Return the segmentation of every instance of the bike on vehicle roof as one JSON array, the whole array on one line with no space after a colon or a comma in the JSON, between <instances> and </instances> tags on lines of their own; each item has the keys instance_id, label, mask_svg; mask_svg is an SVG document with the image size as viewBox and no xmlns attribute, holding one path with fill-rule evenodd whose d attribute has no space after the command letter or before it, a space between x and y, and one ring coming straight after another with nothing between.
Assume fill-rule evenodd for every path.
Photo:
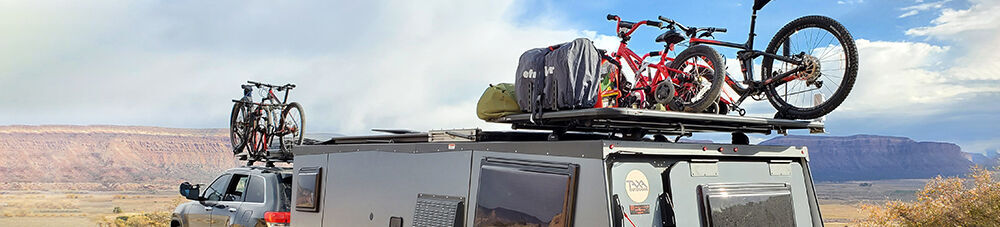
<instances>
[{"instance_id":1,"label":"bike on vehicle roof","mask_svg":"<svg viewBox=\"0 0 1000 227\"><path fill-rule=\"evenodd\" d=\"M644 21L634 22L624 21L615 15L608 15L607 19L617 21L616 32L621 41L617 51L609 54L618 62L625 62L635 74L634 85L630 85L627 81L618 85L616 89L612 89L602 92L602 98L609 94L615 94L618 101L602 107L627 107L647 109L659 109L692 112L701 112L717 100L720 92L724 70L721 56L711 48L704 46L692 46L679 53L676 58L670 58L666 55L672 50L675 44L684 40L683 36L673 33L665 33L657 38L655 42L666 42L665 50L650 52L640 57L627 46L633 32L643 25L660 28L662 23L655 21ZM645 58L660 56L660 60L654 64L646 63ZM622 78L615 81L626 81Z\"/></svg>"},{"instance_id":2,"label":"bike on vehicle roof","mask_svg":"<svg viewBox=\"0 0 1000 227\"><path fill-rule=\"evenodd\" d=\"M632 25L633 29L642 23L669 30L657 37L656 42L666 42L664 53L672 49L675 44L684 41L683 32L688 38L689 49L711 46L719 46L739 49L737 55L744 78L740 83L727 73L722 77L729 90L720 94L714 113L726 114L730 109L739 111L742 116L745 112L738 107L748 97L758 100L768 99L778 112L775 118L802 119L812 119L824 116L840 105L851 91L857 75L857 49L852 37L845 27L832 18L814 15L802 17L790 22L778 31L764 51L754 50L753 46L757 13L770 0L756 0L753 8L748 39L745 43L736 43L714 40L713 33L726 32L725 28L707 27L703 28L689 27L663 16L657 18L664 23L651 23L647 21L635 23L620 20L617 16L608 15L608 20L619 20L619 26ZM760 79L754 77L753 60L762 56ZM701 112L698 108L684 108L685 112ZM628 39L627 34L623 37L619 28L619 36L623 38L622 48ZM709 68L717 68L722 64L708 64ZM679 98L683 90L677 88L676 93ZM717 91L712 82L710 92ZM706 97L717 97L709 93ZM661 57L660 66L665 61ZM651 51L650 57L656 53Z\"/></svg>"},{"instance_id":3,"label":"bike on vehicle roof","mask_svg":"<svg viewBox=\"0 0 1000 227\"><path fill-rule=\"evenodd\" d=\"M232 111L230 125L230 136L234 154L246 158L251 164L255 161L268 161L273 158L281 159L286 157L275 157L269 152L273 146L278 145L278 150L284 151L291 145L301 145L303 141L304 115L301 104L294 102L288 103L288 94L290 90L296 87L294 84L274 85L251 81L247 81L248 84L242 85L243 97L239 100L233 100L234 104ZM253 102L253 88L259 89L262 97L260 102ZM284 92L284 97L280 100L274 92ZM287 155L285 151L281 155Z\"/></svg>"}]
</instances>

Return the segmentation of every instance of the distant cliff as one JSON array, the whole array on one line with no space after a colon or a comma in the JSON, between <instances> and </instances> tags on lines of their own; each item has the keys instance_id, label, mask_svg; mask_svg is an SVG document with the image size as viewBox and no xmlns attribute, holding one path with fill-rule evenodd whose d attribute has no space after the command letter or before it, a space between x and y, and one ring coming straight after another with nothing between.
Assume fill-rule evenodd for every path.
<instances>
[{"instance_id":1,"label":"distant cliff","mask_svg":"<svg viewBox=\"0 0 1000 227\"><path fill-rule=\"evenodd\" d=\"M160 189L175 187L181 181L207 182L223 171L238 165L231 152L227 131L222 129L180 129L149 127L117 126L0 126L0 190L48 189L52 185L59 185L54 190L72 189L101 190Z\"/></svg>"},{"instance_id":2,"label":"distant cliff","mask_svg":"<svg viewBox=\"0 0 1000 227\"><path fill-rule=\"evenodd\" d=\"M181 181L207 183L224 170L240 165L231 154L228 136L226 129L184 129L126 126L0 126L0 190L63 190L70 189L99 190L172 189ZM928 178L940 175L951 176L965 173L971 164L994 160L998 155L965 154L956 144L933 142L918 142L902 137L858 135L843 137L821 136L782 136L760 143L766 145L780 145L809 146L812 171L816 181L832 181L911 178ZM324 139L338 134L322 135Z\"/></svg>"},{"instance_id":3,"label":"distant cliff","mask_svg":"<svg viewBox=\"0 0 1000 227\"><path fill-rule=\"evenodd\" d=\"M763 145L779 145L808 146L810 158L810 165L815 181L834 181L921 178L930 178L938 175L949 176L965 174L973 163L973 156L968 153L962 152L960 147L955 144L938 142L919 142L903 137L878 136L872 135L856 135L844 137L824 136L781 136L759 143Z\"/></svg>"}]
</instances>

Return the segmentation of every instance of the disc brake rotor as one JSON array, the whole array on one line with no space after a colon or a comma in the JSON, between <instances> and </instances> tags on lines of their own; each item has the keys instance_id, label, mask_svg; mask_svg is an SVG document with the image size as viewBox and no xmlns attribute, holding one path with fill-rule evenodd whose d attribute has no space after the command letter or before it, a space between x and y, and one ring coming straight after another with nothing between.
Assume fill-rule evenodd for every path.
<instances>
[{"instance_id":1,"label":"disc brake rotor","mask_svg":"<svg viewBox=\"0 0 1000 227\"><path fill-rule=\"evenodd\" d=\"M821 71L819 59L813 56L809 55L805 55L802 62L804 69L800 72L796 74L798 80L806 80L806 85L810 86L817 83L816 82L820 75L821 75Z\"/></svg>"}]
</instances>

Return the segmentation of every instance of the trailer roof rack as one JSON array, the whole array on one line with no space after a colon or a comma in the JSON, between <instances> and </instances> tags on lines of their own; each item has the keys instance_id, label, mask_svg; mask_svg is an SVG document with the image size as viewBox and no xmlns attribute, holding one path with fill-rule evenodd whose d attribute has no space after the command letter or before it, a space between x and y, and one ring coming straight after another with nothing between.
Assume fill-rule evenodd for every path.
<instances>
[{"instance_id":1,"label":"trailer roof rack","mask_svg":"<svg viewBox=\"0 0 1000 227\"><path fill-rule=\"evenodd\" d=\"M427 132L393 129L379 129L374 131L388 134L336 137L320 144L404 143L441 142L498 141L586 140L603 139L644 140L646 135L676 135L679 142L681 136L689 136L696 132L714 132L759 133L768 134L775 132L783 134L790 130L806 129L813 133L824 133L824 123L817 121L794 120L709 114L617 108L596 108L576 110L546 112L534 119L531 114L517 114L499 118L493 122L511 124L513 129L530 129L551 131L552 132L528 131L483 131L479 129L462 129L434 130Z\"/></svg>"},{"instance_id":2,"label":"trailer roof rack","mask_svg":"<svg viewBox=\"0 0 1000 227\"><path fill-rule=\"evenodd\" d=\"M555 132L577 131L582 132L603 132L644 135L650 134L689 135L694 132L733 132L769 134L773 132L784 134L789 130L807 129L812 133L823 133L825 129L824 124L818 121L777 119L773 118L736 116L701 113L689 113L670 111L661 111L621 108L593 108L587 109L547 112L534 116L528 113L505 116L493 121L497 123L510 123L514 129L532 129L551 130Z\"/></svg>"}]
</instances>

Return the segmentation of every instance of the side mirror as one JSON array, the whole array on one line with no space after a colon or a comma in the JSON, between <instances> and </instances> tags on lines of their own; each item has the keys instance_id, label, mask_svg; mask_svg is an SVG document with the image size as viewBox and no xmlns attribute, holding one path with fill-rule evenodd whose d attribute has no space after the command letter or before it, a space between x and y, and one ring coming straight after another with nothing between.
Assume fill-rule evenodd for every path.
<instances>
[{"instance_id":1,"label":"side mirror","mask_svg":"<svg viewBox=\"0 0 1000 227\"><path fill-rule=\"evenodd\" d=\"M180 189L179 190L181 195L190 200L195 200L199 201L203 199L200 198L200 186L198 185L193 185L188 182L185 182L180 185Z\"/></svg>"}]
</instances>

